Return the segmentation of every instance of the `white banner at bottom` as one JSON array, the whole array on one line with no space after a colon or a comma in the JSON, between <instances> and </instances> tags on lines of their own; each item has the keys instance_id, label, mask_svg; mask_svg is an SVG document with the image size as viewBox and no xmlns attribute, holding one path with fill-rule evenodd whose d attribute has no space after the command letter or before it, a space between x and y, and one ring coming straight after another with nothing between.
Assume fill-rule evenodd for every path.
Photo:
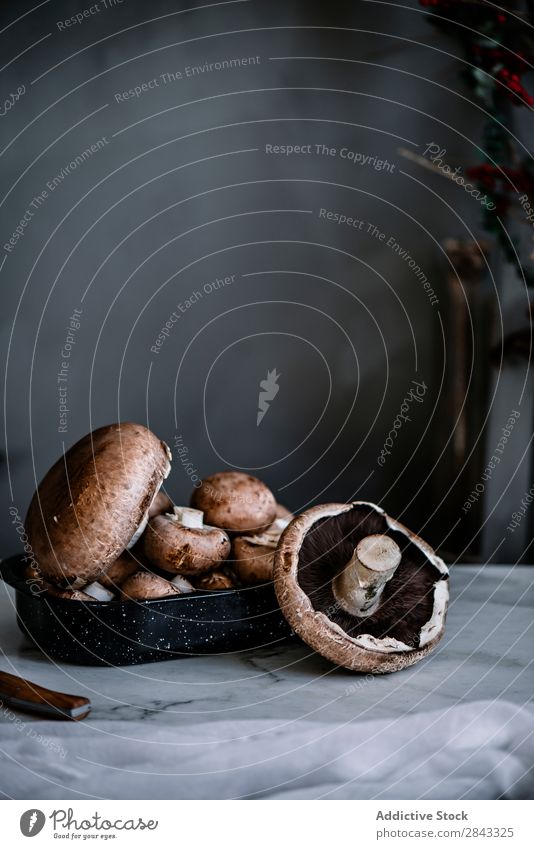
<instances>
[{"instance_id":1,"label":"white banner at bottom","mask_svg":"<svg viewBox=\"0 0 534 849\"><path fill-rule=\"evenodd\" d=\"M144 801L56 801L5 801L1 806L2 845L10 848L28 845L28 841L35 838L35 848L69 844L160 847L216 847L220 849L284 849L292 845L304 846L308 849L324 849L338 840L355 848L382 847L441 849L448 847L501 847L505 849L531 849L534 803L527 801L434 801L430 802L384 801Z\"/></svg>"}]
</instances>

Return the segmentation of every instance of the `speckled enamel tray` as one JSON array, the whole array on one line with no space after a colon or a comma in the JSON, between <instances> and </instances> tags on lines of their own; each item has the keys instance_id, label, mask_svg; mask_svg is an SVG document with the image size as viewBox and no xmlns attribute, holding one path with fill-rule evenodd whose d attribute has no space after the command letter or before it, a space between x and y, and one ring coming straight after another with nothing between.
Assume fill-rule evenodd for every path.
<instances>
[{"instance_id":1,"label":"speckled enamel tray","mask_svg":"<svg viewBox=\"0 0 534 849\"><path fill-rule=\"evenodd\" d=\"M280 612L272 584L267 584L238 590L204 591L164 599L141 601L82 602L35 595L21 576L22 561L19 555L0 562L0 576L9 585L15 588L17 618L19 626L45 654L67 662L86 665L128 665L172 659L183 656L234 652L274 644L288 638L291 633L289 626Z\"/></svg>"}]
</instances>

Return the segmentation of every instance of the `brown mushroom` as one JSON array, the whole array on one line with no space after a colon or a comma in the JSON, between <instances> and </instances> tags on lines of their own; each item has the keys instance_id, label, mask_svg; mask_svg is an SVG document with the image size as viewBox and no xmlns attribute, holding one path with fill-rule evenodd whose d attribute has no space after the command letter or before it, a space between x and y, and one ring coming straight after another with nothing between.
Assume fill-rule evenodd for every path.
<instances>
[{"instance_id":1,"label":"brown mushroom","mask_svg":"<svg viewBox=\"0 0 534 849\"><path fill-rule=\"evenodd\" d=\"M115 593L111 590L107 588L100 583L95 581L83 587L84 594L88 595L95 600L103 602L107 602L113 600L115 597Z\"/></svg>"},{"instance_id":2,"label":"brown mushroom","mask_svg":"<svg viewBox=\"0 0 534 849\"><path fill-rule=\"evenodd\" d=\"M39 486L31 502L26 519L27 534L40 569L46 579L60 586L79 588L94 581L136 538L148 519L148 510L170 468L170 450L150 431L141 425L125 423L100 428L79 441L51 468Z\"/></svg>"},{"instance_id":3,"label":"brown mushroom","mask_svg":"<svg viewBox=\"0 0 534 849\"><path fill-rule=\"evenodd\" d=\"M107 589L113 592L117 590L127 578L140 569L139 563L133 555L129 551L125 551L116 558L99 577L98 582Z\"/></svg>"},{"instance_id":4,"label":"brown mushroom","mask_svg":"<svg viewBox=\"0 0 534 849\"><path fill-rule=\"evenodd\" d=\"M144 554L156 566L166 571L187 575L193 575L203 573L217 566L228 557L231 545L228 536L222 529L204 525L202 512L189 508L174 507L174 514L166 514L153 517L150 521L142 539Z\"/></svg>"},{"instance_id":5,"label":"brown mushroom","mask_svg":"<svg viewBox=\"0 0 534 849\"><path fill-rule=\"evenodd\" d=\"M143 600L164 598L181 594L180 589L165 579L150 572L142 571L138 571L123 582L121 589L121 600Z\"/></svg>"},{"instance_id":6,"label":"brown mushroom","mask_svg":"<svg viewBox=\"0 0 534 849\"><path fill-rule=\"evenodd\" d=\"M201 576L196 581L196 588L200 590L211 591L233 589L235 588L235 582L232 577L227 571L219 570L212 570L214 571Z\"/></svg>"},{"instance_id":7,"label":"brown mushroom","mask_svg":"<svg viewBox=\"0 0 534 849\"><path fill-rule=\"evenodd\" d=\"M289 518L277 518L267 530L262 533L251 536L238 536L233 541L233 560L232 564L237 577L241 583L246 585L271 581L273 577L274 557L275 551L282 533L289 523Z\"/></svg>"},{"instance_id":8,"label":"brown mushroom","mask_svg":"<svg viewBox=\"0 0 534 849\"><path fill-rule=\"evenodd\" d=\"M276 512L275 519L286 519L290 520L294 518L294 514L287 508L283 505L276 503Z\"/></svg>"},{"instance_id":9,"label":"brown mushroom","mask_svg":"<svg viewBox=\"0 0 534 849\"><path fill-rule=\"evenodd\" d=\"M24 567L22 571L23 576L26 581L38 580L42 580L42 575L38 567L35 564L31 563Z\"/></svg>"},{"instance_id":10,"label":"brown mushroom","mask_svg":"<svg viewBox=\"0 0 534 849\"><path fill-rule=\"evenodd\" d=\"M157 515L163 514L167 512L172 512L173 508L173 503L167 494L161 490L155 495L155 496L148 510L148 517L151 518Z\"/></svg>"},{"instance_id":11,"label":"brown mushroom","mask_svg":"<svg viewBox=\"0 0 534 849\"><path fill-rule=\"evenodd\" d=\"M28 587L33 596L38 596L47 592L50 586L50 584L43 578L39 569L32 563L25 567L22 572L26 586Z\"/></svg>"},{"instance_id":12,"label":"brown mushroom","mask_svg":"<svg viewBox=\"0 0 534 849\"><path fill-rule=\"evenodd\" d=\"M206 523L222 528L233 534L256 533L268 527L276 517L276 502L272 493L264 483L253 476L238 472L226 471L205 478L194 492L191 501L191 506L203 511Z\"/></svg>"},{"instance_id":13,"label":"brown mushroom","mask_svg":"<svg viewBox=\"0 0 534 849\"><path fill-rule=\"evenodd\" d=\"M443 635L448 599L448 568L429 545L375 505L365 502L354 502L350 504L327 504L311 508L293 520L283 533L275 553L274 577L275 589L282 612L297 634L312 648L334 663L352 670L371 673L395 671L416 663L432 651Z\"/></svg>"},{"instance_id":14,"label":"brown mushroom","mask_svg":"<svg viewBox=\"0 0 534 849\"><path fill-rule=\"evenodd\" d=\"M80 590L63 589L55 586L49 586L48 588L47 595L58 598L75 601L94 602L96 599Z\"/></svg>"}]
</instances>

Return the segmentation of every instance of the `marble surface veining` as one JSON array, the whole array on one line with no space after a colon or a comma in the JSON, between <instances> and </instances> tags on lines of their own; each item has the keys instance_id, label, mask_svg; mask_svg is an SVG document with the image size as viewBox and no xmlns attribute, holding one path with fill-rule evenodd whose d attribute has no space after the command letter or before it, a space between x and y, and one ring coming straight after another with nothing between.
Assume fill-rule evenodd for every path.
<instances>
[{"instance_id":1,"label":"marble surface veining","mask_svg":"<svg viewBox=\"0 0 534 849\"><path fill-rule=\"evenodd\" d=\"M369 717L391 717L485 699L503 699L520 705L532 698L534 679L532 660L534 644L534 569L526 566L456 566L451 574L451 597L445 637L434 653L413 668L385 676L363 676L337 669L295 639L271 648L223 655L185 658L139 666L115 668L60 664L43 656L16 626L13 590L0 583L0 668L50 688L89 697L94 707L87 722L97 725L101 721L125 720L146 722L160 726L243 719L306 720L342 723ZM0 710L0 721L8 721L4 710ZM26 718L37 725L39 718Z\"/></svg>"}]
</instances>

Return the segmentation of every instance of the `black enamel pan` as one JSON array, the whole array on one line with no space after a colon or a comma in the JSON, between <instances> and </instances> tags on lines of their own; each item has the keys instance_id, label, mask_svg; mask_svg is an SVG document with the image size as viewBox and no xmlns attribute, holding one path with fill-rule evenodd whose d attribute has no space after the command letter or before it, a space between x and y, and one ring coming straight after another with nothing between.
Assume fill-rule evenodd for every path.
<instances>
[{"instance_id":1,"label":"black enamel pan","mask_svg":"<svg viewBox=\"0 0 534 849\"><path fill-rule=\"evenodd\" d=\"M20 555L0 562L0 577L14 589L18 625L45 654L66 662L87 665L129 665L171 659L182 656L228 653L275 644L290 637L291 631L279 609L271 583L237 590L205 591L161 599L140 601L81 602L35 594L35 584L29 584L22 575L23 563Z\"/></svg>"}]
</instances>

